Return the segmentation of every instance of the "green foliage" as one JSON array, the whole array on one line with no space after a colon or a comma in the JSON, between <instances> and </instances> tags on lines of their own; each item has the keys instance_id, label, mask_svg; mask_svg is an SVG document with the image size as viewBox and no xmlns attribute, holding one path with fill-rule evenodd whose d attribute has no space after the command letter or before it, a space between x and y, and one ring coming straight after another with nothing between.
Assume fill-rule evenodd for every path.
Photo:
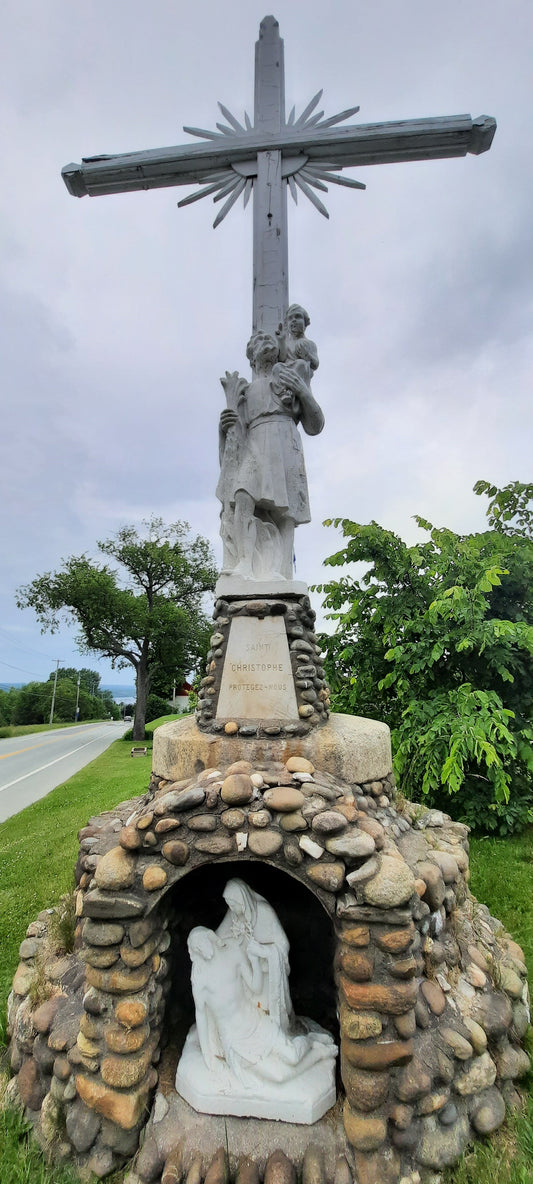
<instances>
[{"instance_id":1,"label":"green foliage","mask_svg":"<svg viewBox=\"0 0 533 1184\"><path fill-rule=\"evenodd\" d=\"M158 517L144 522L145 533L141 536L133 526L125 526L113 538L97 543L100 553L113 561L113 566L95 562L84 555L66 560L59 571L38 576L17 594L17 605L34 609L44 630L56 631L62 618L70 619L79 625L78 646L82 652L94 652L110 659L112 666L122 669L130 665L135 669L137 696L133 738L143 740L147 697L151 688L167 688L196 665L204 646L207 623L202 608L202 593L213 589L216 576L214 561L208 542L199 536L190 540L188 524L178 522L166 527Z\"/></svg>"},{"instance_id":2,"label":"green foliage","mask_svg":"<svg viewBox=\"0 0 533 1184\"><path fill-rule=\"evenodd\" d=\"M392 727L396 770L408 795L442 805L451 794L457 797L456 809L472 824L504 833L533 819L533 539L530 533L533 515L528 506L533 487L514 482L501 491L480 481L475 492L490 494L489 517L492 529L474 535L460 535L416 517L417 524L430 537L410 548L396 535L373 522L364 526L342 518L326 524L342 528L346 546L325 561L331 567L363 562L367 566L362 575L347 574L321 587L330 618L337 621L336 634L321 638L327 654L326 667L336 710L384 719Z\"/></svg>"},{"instance_id":3,"label":"green foliage","mask_svg":"<svg viewBox=\"0 0 533 1184\"><path fill-rule=\"evenodd\" d=\"M0 725L8 725L12 723L15 709L19 693L17 689L13 687L6 691L0 689Z\"/></svg>"},{"instance_id":4,"label":"green foliage","mask_svg":"<svg viewBox=\"0 0 533 1184\"><path fill-rule=\"evenodd\" d=\"M75 908L76 904L75 890L62 894L56 907L49 920L48 930L58 954L70 954L74 949L76 924L77 920Z\"/></svg>"},{"instance_id":5,"label":"green foliage","mask_svg":"<svg viewBox=\"0 0 533 1184\"><path fill-rule=\"evenodd\" d=\"M38 1145L31 1132L31 1125L17 1109L0 1107L0 1179L7 1184L78 1184L79 1177L71 1166L60 1167L47 1164Z\"/></svg>"},{"instance_id":6,"label":"green foliage","mask_svg":"<svg viewBox=\"0 0 533 1184\"><path fill-rule=\"evenodd\" d=\"M80 680L80 686L89 694L94 696L100 693L99 689L101 678L100 674L96 671L91 670L87 668L82 668L78 670L74 668L64 668L58 667L57 674L58 679L67 679L75 684ZM49 675L49 681L55 681L56 672L52 671Z\"/></svg>"},{"instance_id":7,"label":"green foliage","mask_svg":"<svg viewBox=\"0 0 533 1184\"><path fill-rule=\"evenodd\" d=\"M146 712L146 723L151 722L171 712L171 705L169 701L156 694L148 694Z\"/></svg>"},{"instance_id":8,"label":"green foliage","mask_svg":"<svg viewBox=\"0 0 533 1184\"><path fill-rule=\"evenodd\" d=\"M80 687L79 697L76 682L66 678L59 677L56 686L54 704L54 723L74 721L77 699L79 708L78 717L80 721L102 718L108 714L117 719L114 709L110 707L107 696L112 700L112 695L108 692L98 696L90 694ZM17 725L44 724L49 722L54 688L54 683L50 680L44 683L34 682L28 683L17 691L11 712L12 724Z\"/></svg>"}]
</instances>

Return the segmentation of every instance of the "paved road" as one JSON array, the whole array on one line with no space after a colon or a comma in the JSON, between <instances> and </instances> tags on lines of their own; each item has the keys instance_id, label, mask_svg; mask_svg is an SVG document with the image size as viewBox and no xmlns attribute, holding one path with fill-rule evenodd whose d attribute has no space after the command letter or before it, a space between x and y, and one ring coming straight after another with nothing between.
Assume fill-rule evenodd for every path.
<instances>
[{"instance_id":1,"label":"paved road","mask_svg":"<svg viewBox=\"0 0 533 1184\"><path fill-rule=\"evenodd\" d=\"M0 823L39 799L64 782L100 754L131 725L111 722L83 724L73 727L15 737L11 739L0 739Z\"/></svg>"}]
</instances>

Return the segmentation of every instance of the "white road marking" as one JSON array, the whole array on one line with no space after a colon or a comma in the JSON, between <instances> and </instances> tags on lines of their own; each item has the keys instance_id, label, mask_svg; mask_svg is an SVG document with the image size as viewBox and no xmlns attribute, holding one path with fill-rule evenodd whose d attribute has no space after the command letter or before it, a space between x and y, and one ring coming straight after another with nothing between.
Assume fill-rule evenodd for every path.
<instances>
[{"instance_id":1,"label":"white road marking","mask_svg":"<svg viewBox=\"0 0 533 1184\"><path fill-rule=\"evenodd\" d=\"M28 778L36 775L55 764L71 755L73 755L96 741L99 737L96 737L73 750L51 761L37 769L10 782L0 788L0 792L1 792Z\"/></svg>"}]
</instances>

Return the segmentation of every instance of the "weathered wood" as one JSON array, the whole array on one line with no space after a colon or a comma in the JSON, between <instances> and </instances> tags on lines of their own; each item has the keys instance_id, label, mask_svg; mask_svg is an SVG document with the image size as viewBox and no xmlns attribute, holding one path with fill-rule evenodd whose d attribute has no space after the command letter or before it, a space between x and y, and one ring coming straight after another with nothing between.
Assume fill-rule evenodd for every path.
<instances>
[{"instance_id":1,"label":"weathered wood","mask_svg":"<svg viewBox=\"0 0 533 1184\"><path fill-rule=\"evenodd\" d=\"M214 143L184 145L133 153L84 158L81 164L69 164L63 168L62 175L69 192L75 196L92 196L201 182L205 174L241 161L245 161L262 151L279 149L286 156L304 151L316 163L326 161L336 167L352 167L401 161L458 157L471 153L478 154L490 148L496 127L495 119L482 116L475 120L469 115L454 116L351 126L339 128L299 130L286 126L278 135L259 135L254 132L229 138L217 136Z\"/></svg>"},{"instance_id":2,"label":"weathered wood","mask_svg":"<svg viewBox=\"0 0 533 1184\"><path fill-rule=\"evenodd\" d=\"M282 176L282 148L272 151L269 146L267 150L257 152L257 177L254 184L253 219L253 331L260 330L274 333L284 319L288 304L287 188ZM284 68L284 50L277 21L268 16L261 22L260 33L255 49L254 128L265 137L280 137L285 123Z\"/></svg>"},{"instance_id":3,"label":"weathered wood","mask_svg":"<svg viewBox=\"0 0 533 1184\"><path fill-rule=\"evenodd\" d=\"M216 122L217 132L188 126L184 129L204 142L126 154L95 156L67 166L61 172L70 194L92 196L198 183L202 188L177 203L184 207L207 195L224 202L213 224L217 228L242 194L245 206L253 193L253 329L274 333L285 318L288 302L287 189L297 203L298 188L324 217L330 216L315 190L327 191L327 182L355 189L365 189L363 182L335 175L341 169L387 163L446 158L487 151L497 127L493 118L482 116L474 120L468 115L342 126L337 126L360 109L354 106L324 120L324 111L316 111L323 92L319 90L296 119L294 106L285 122L284 50L277 20L269 15L261 22L255 55L254 126L245 112L243 124L222 102L217 104L226 123Z\"/></svg>"}]
</instances>

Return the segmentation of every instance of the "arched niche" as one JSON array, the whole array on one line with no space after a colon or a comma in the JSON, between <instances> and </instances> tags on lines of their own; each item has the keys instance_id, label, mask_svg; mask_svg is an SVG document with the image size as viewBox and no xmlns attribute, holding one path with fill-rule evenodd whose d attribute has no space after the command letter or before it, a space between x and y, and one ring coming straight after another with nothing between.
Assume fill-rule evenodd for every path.
<instances>
[{"instance_id":1,"label":"arched niche","mask_svg":"<svg viewBox=\"0 0 533 1184\"><path fill-rule=\"evenodd\" d=\"M298 878L264 861L226 860L206 863L187 873L167 892L160 905L168 922L170 945L166 955L169 966L165 1020L164 1043L171 1046L177 1060L187 1032L194 1021L194 1009L191 987L191 965L187 947L187 938L191 930L199 924L216 930L227 910L222 893L229 879L240 878L267 899L276 912L290 942L290 991L296 1015L306 1015L331 1032L338 1045L339 1039L336 990L334 980L335 936L332 919L317 895Z\"/></svg>"}]
</instances>

